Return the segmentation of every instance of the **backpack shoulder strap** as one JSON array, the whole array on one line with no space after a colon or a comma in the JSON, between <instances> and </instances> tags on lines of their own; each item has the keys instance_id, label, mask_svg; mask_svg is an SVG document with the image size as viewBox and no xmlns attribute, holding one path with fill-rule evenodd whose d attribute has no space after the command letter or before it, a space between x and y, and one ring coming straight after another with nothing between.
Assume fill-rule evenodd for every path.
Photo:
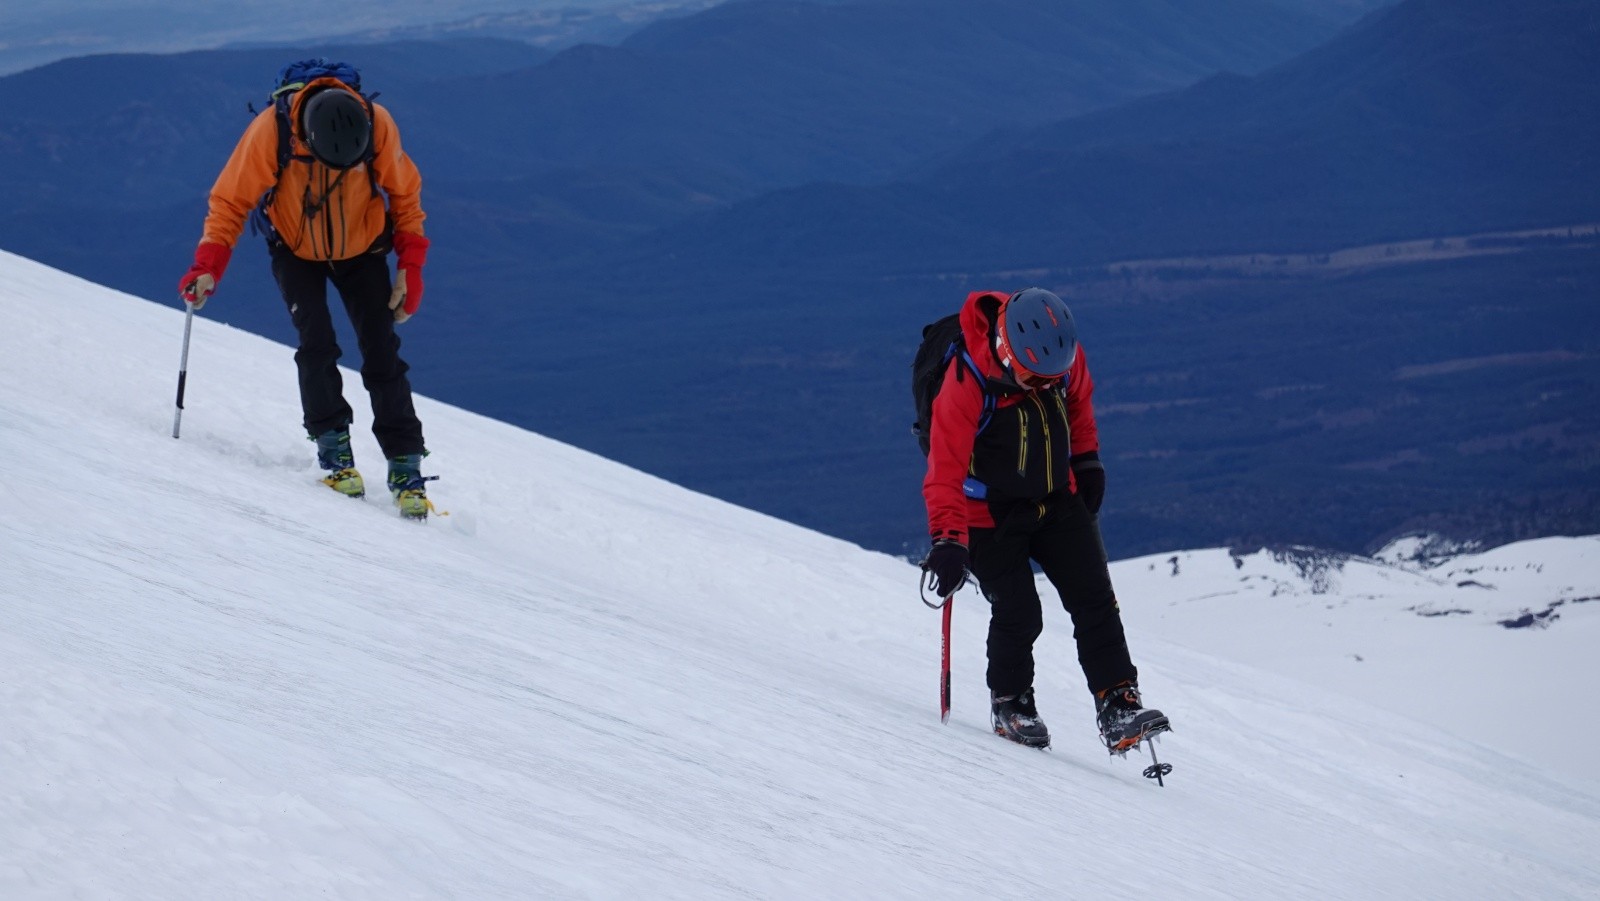
<instances>
[{"instance_id":1,"label":"backpack shoulder strap","mask_svg":"<svg viewBox=\"0 0 1600 901\"><path fill-rule=\"evenodd\" d=\"M281 94L274 98L274 109L277 128L277 141L276 168L274 184L281 179L284 170L287 166L292 154L293 131L289 113L291 94Z\"/></svg>"},{"instance_id":2,"label":"backpack shoulder strap","mask_svg":"<svg viewBox=\"0 0 1600 901\"><path fill-rule=\"evenodd\" d=\"M979 420L978 429L980 433L985 429L991 418L995 409L995 394L990 388L989 380L985 377L966 348L964 342L959 338L952 343L949 356L959 356L959 364L956 379L961 380L963 371L970 372L976 380L982 395L982 409Z\"/></svg>"},{"instance_id":3,"label":"backpack shoulder strap","mask_svg":"<svg viewBox=\"0 0 1600 901\"><path fill-rule=\"evenodd\" d=\"M293 136L289 113L291 92L275 92L272 101L276 130L276 166L272 185L265 191L249 216L249 221L252 234L266 237L270 242L276 238L276 231L267 214L267 210L272 206L278 185L292 156L292 144Z\"/></svg>"},{"instance_id":4,"label":"backpack shoulder strap","mask_svg":"<svg viewBox=\"0 0 1600 901\"><path fill-rule=\"evenodd\" d=\"M379 189L377 175L373 170L372 164L376 159L376 141L377 119L375 114L374 101L379 93L375 91L371 94L359 93L365 104L370 126L368 146L361 162L367 167L368 184L373 198L384 197L386 205L388 200Z\"/></svg>"}]
</instances>

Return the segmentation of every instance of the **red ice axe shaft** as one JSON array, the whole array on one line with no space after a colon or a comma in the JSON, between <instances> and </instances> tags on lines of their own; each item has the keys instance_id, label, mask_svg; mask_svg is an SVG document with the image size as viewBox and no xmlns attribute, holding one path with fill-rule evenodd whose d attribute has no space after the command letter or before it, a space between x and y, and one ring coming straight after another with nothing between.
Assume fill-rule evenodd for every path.
<instances>
[{"instance_id":1,"label":"red ice axe shaft","mask_svg":"<svg viewBox=\"0 0 1600 901\"><path fill-rule=\"evenodd\" d=\"M941 722L947 724L951 706L951 632L953 599L953 595L946 598L943 605L942 624L942 644L940 690Z\"/></svg>"}]
</instances>

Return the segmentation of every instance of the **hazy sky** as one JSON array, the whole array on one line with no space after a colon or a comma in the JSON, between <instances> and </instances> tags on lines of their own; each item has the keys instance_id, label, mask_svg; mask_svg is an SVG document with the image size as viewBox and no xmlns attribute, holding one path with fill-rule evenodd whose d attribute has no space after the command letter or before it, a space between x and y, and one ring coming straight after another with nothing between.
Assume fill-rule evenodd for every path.
<instances>
[{"instance_id":1,"label":"hazy sky","mask_svg":"<svg viewBox=\"0 0 1600 901\"><path fill-rule=\"evenodd\" d=\"M222 5L211 0L150 0L146 3L123 0L0 0L0 75L73 56L107 52L173 52L214 47L235 42L275 42L349 33L371 29L451 22L479 14L513 11L632 6L630 0L391 0L383 4L343 5L317 0L236 0Z\"/></svg>"}]
</instances>

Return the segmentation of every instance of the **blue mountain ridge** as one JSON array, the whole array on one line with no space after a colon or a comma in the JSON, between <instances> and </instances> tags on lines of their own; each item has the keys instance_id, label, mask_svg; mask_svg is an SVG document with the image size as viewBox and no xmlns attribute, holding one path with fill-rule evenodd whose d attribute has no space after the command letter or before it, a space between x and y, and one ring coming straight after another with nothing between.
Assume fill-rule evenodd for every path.
<instances>
[{"instance_id":1,"label":"blue mountain ridge","mask_svg":"<svg viewBox=\"0 0 1600 901\"><path fill-rule=\"evenodd\" d=\"M1412 0L1299 59L1257 76L1221 75L1188 89L1073 119L1066 116L1226 70L1255 72L1334 34L1333 4L1241 3L1200 11L1160 2L1063 6L1037 2L735 3L647 29L617 47L581 46L542 63L506 46L492 54L440 53L430 44L349 48L398 117L427 179L433 253L426 313L404 331L419 390L551 434L695 487L874 547L913 550L922 535L904 375L920 324L955 307L967 288L1047 282L1067 294L1082 317L1099 384L1112 485L1105 527L1120 552L1260 536L1354 549L1415 521L1521 537L1593 520L1594 502L1566 492L1596 431L1580 399L1593 394L1593 257L1541 238L1514 253L1338 275L1156 274L1129 286L1107 276L1103 263L1170 254L1306 250L1586 219L1583 193L1562 178L1594 171L1541 136L1594 82L1570 53L1589 34L1581 5L1543 1L1512 9ZM285 51L117 58L143 75L91 71L105 60L70 61L0 82L0 246L153 298L167 297L198 232L204 190ZM289 332L259 254L241 252L210 315L286 341ZM1486 169L1446 156L1438 179L1427 155L1473 145L1483 130L1500 160L1526 141L1551 165ZM1399 378L1411 368L1500 355L1535 363L1466 365L1456 376ZM1531 73L1573 71L1571 89L1544 77L1518 82L1530 46L1543 53ZM1512 476L1480 445L1522 452ZM165 91L173 66L205 76ZM1363 113L1379 99L1393 104L1383 117Z\"/></svg>"},{"instance_id":2,"label":"blue mountain ridge","mask_svg":"<svg viewBox=\"0 0 1600 901\"><path fill-rule=\"evenodd\" d=\"M656 371L694 370L680 389L713 399L700 427L740 462L732 473L701 464L693 447L656 447L630 458L708 490L812 524L852 522L848 535L881 547L916 548L921 523L904 375L920 325L956 307L967 289L1044 283L1068 295L1079 315L1098 379L1112 486L1105 528L1120 549L1287 538L1361 551L1419 525L1495 540L1592 529L1600 506L1592 477L1600 420L1593 408L1600 329L1592 302L1600 283L1592 224L1599 221L1597 10L1590 4L1551 0L1517 5L1409 0L1310 53L1254 77L1223 74L1181 91L1031 130L996 133L927 178L883 186L813 185L777 192L654 232L626 250L575 267L607 271ZM1411 266L1382 265L1401 249L1379 246L1363 266L1333 266L1334 251L1412 239L1440 245ZM649 337L668 321L695 334L700 365ZM745 321L778 322L765 344L752 344ZM1458 237L1536 227L1556 230L1542 237ZM776 418L787 433L747 439L743 430ZM1247 262L1291 255L1306 263L1273 268ZM788 480L811 486L808 495L778 487ZM621 440L595 445L628 458ZM1172 261L1116 268L1119 260ZM768 481L747 473L782 470Z\"/></svg>"}]
</instances>

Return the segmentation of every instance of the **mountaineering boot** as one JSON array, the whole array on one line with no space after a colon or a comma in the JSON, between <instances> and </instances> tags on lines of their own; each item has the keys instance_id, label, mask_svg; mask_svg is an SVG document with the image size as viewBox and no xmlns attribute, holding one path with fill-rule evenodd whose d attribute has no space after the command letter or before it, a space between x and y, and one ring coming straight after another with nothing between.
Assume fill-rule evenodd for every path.
<instances>
[{"instance_id":1,"label":"mountaineering boot","mask_svg":"<svg viewBox=\"0 0 1600 901\"><path fill-rule=\"evenodd\" d=\"M335 490L350 497L359 498L364 496L364 483L360 473L355 469L348 428L329 431L314 437L317 447L318 465L328 473L321 481Z\"/></svg>"},{"instance_id":2,"label":"mountaineering boot","mask_svg":"<svg viewBox=\"0 0 1600 901\"><path fill-rule=\"evenodd\" d=\"M425 519L434 508L426 496L425 482L437 477L424 478L420 473L421 454L410 454L390 458L387 482L393 500L402 515L414 519Z\"/></svg>"},{"instance_id":3,"label":"mountaineering boot","mask_svg":"<svg viewBox=\"0 0 1600 901\"><path fill-rule=\"evenodd\" d=\"M1144 738L1170 729L1168 718L1159 710L1143 708L1137 684L1130 679L1096 693L1097 720L1101 739L1111 754L1123 754L1137 747Z\"/></svg>"},{"instance_id":4,"label":"mountaineering boot","mask_svg":"<svg viewBox=\"0 0 1600 901\"><path fill-rule=\"evenodd\" d=\"M1026 746L1041 749L1049 747L1050 741L1048 730L1038 715L1034 701L1034 690L1030 688L1017 695L991 696L991 717L994 730L997 735Z\"/></svg>"}]
</instances>

